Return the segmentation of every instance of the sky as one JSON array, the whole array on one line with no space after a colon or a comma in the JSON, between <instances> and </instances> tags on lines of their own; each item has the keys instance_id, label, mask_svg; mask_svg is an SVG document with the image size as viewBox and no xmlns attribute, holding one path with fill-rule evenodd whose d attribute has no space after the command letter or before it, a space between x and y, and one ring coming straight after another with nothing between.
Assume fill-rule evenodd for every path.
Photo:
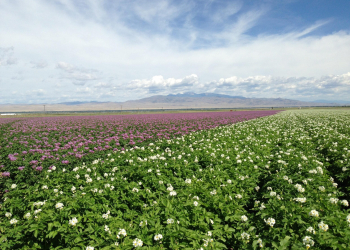
<instances>
[{"instance_id":1,"label":"sky","mask_svg":"<svg viewBox=\"0 0 350 250\"><path fill-rule=\"evenodd\" d=\"M114 0L0 0L0 104L30 104L57 103L77 101L119 102L138 99L155 95L164 95L188 92L225 94L250 98L284 98L307 101L322 100L350 100L350 0L331 1L327 0L244 0L239 1L229 0Z\"/></svg>"}]
</instances>

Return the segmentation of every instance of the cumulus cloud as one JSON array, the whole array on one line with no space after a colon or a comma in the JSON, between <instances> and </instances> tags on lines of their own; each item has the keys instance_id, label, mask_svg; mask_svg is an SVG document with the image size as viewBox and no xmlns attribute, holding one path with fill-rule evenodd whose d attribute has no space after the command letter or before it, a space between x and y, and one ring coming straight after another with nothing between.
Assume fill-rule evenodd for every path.
<instances>
[{"instance_id":1,"label":"cumulus cloud","mask_svg":"<svg viewBox=\"0 0 350 250\"><path fill-rule=\"evenodd\" d=\"M288 3L273 4L277 1L264 1L260 4L256 4L251 1L212 1L158 0L150 6L149 1L90 1L59 0L55 1L36 0L22 2L7 0L0 2L0 22L8 24L0 29L1 44L5 47L0 48L0 66L9 66L0 68L1 84L6 82L8 93L17 89L52 89L60 85L61 95L68 95L72 98L79 93L91 93L86 98L103 98L120 101L136 97L128 94L138 92L137 99L154 94L168 94L188 91L203 92L218 92L236 95L267 97L280 96L298 98L318 95L323 98L332 95L344 96L348 95L345 72L349 72L350 36L349 30L332 29L331 20L300 20L301 25L292 23L276 14L277 10L272 11L274 6L287 6ZM272 20L278 24L271 28L265 24ZM52 100L59 94L48 91L45 96L51 95ZM13 99L1 96L1 101L10 103ZM16 75L19 69L24 71L23 79ZM49 62L37 60L45 57Z\"/></svg>"},{"instance_id":2,"label":"cumulus cloud","mask_svg":"<svg viewBox=\"0 0 350 250\"><path fill-rule=\"evenodd\" d=\"M304 99L310 97L319 98L323 96L338 98L349 99L350 93L350 72L339 75L330 75L318 77L280 77L259 75L257 76L242 77L234 76L206 82L201 82L196 74L193 74L180 79L170 78L166 79L162 76L154 76L149 79L138 80L138 79L132 81L124 87L125 90L132 89L139 93L142 93L148 96L154 94L164 94L164 95L189 91L198 92L196 93L213 92L222 94L237 95L241 95L249 98L254 97L264 98L265 97L274 98L278 97L296 99Z\"/></svg>"},{"instance_id":3,"label":"cumulus cloud","mask_svg":"<svg viewBox=\"0 0 350 250\"><path fill-rule=\"evenodd\" d=\"M68 63L64 62L58 62L56 68L60 69L66 73L64 77L65 78L73 80L81 81L82 82L73 82L73 84L78 85L83 85L86 83L82 81L95 80L99 78L94 74L99 71L92 69L88 69L76 67Z\"/></svg>"},{"instance_id":4,"label":"cumulus cloud","mask_svg":"<svg viewBox=\"0 0 350 250\"><path fill-rule=\"evenodd\" d=\"M184 89L192 87L197 84L198 84L198 77L195 73L185 77L181 79L177 79L173 78L164 79L164 77L160 75L156 76L154 76L150 79L145 79L141 80L137 79L130 82L127 86L127 88L132 89L147 89L151 93L155 93L159 92L163 90L167 90L172 89L172 90L181 89L179 88Z\"/></svg>"},{"instance_id":5,"label":"cumulus cloud","mask_svg":"<svg viewBox=\"0 0 350 250\"><path fill-rule=\"evenodd\" d=\"M350 96L350 71L349 73L338 75L331 75L319 77L284 77L262 76L254 76L243 78L235 76L227 78L223 78L203 84L204 89L220 92L224 91L226 92L243 94L247 96L272 97L277 95L281 97L302 97L339 96L346 97Z\"/></svg>"}]
</instances>

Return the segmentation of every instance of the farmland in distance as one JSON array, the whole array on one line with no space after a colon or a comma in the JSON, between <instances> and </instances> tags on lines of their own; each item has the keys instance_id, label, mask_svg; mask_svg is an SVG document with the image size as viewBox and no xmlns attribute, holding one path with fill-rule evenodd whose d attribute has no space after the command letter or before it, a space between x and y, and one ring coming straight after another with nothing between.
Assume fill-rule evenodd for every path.
<instances>
[{"instance_id":1,"label":"farmland in distance","mask_svg":"<svg viewBox=\"0 0 350 250\"><path fill-rule=\"evenodd\" d=\"M214 115L208 113L187 117L178 113L160 117L137 116L123 117L119 120L106 116L100 119L83 117L79 118L48 118L19 120L14 118L1 123L1 183L3 192L1 198L0 245L3 249L219 249L348 249L350 245L349 183L350 175L350 112L333 110L301 111L227 112Z\"/></svg>"}]
</instances>

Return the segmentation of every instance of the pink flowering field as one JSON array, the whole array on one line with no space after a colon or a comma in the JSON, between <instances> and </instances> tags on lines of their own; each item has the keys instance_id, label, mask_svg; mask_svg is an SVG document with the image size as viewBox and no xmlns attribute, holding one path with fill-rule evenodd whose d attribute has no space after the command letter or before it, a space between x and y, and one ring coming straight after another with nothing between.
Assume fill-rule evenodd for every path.
<instances>
[{"instance_id":1,"label":"pink flowering field","mask_svg":"<svg viewBox=\"0 0 350 250\"><path fill-rule=\"evenodd\" d=\"M89 162L99 158L111 151L118 151L137 146L142 146L159 139L170 139L197 131L235 123L256 118L276 114L276 110L270 111L250 111L183 113L126 115L80 116L52 117L17 118L6 118L0 119L0 148L1 152L0 161L0 170L3 176L9 177L22 171L39 172L53 165L57 167L68 167L80 162Z\"/></svg>"}]
</instances>

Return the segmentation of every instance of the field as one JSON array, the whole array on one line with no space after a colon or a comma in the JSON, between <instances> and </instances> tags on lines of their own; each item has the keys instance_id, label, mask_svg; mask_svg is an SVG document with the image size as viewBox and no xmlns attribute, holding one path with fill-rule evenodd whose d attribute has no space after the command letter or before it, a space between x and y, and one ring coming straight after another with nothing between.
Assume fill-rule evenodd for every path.
<instances>
[{"instance_id":1,"label":"field","mask_svg":"<svg viewBox=\"0 0 350 250\"><path fill-rule=\"evenodd\" d=\"M1 182L3 193L1 197L0 246L4 249L200 249L350 249L350 213L348 205L350 186L350 111L326 110L281 112L272 111L252 112L201 113L196 115L180 114L146 116L86 117L12 119L1 119Z\"/></svg>"}]
</instances>

